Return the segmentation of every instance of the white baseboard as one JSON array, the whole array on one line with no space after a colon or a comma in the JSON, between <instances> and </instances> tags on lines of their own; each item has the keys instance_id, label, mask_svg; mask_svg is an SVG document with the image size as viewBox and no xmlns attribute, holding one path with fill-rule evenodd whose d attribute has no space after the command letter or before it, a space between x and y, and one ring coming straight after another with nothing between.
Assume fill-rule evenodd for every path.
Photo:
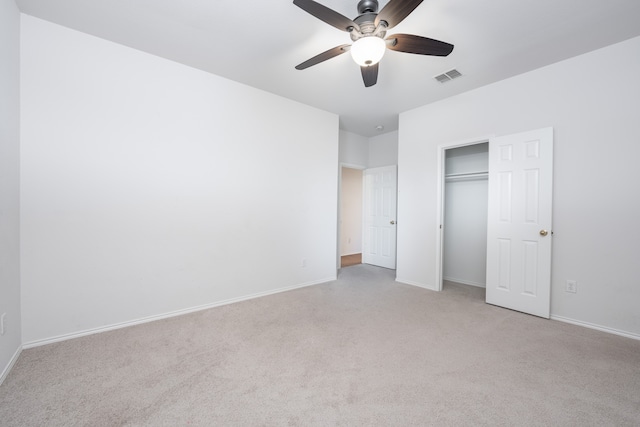
<instances>
[{"instance_id":1,"label":"white baseboard","mask_svg":"<svg viewBox=\"0 0 640 427\"><path fill-rule=\"evenodd\" d=\"M448 277L443 277L443 280L449 281L457 283L476 287L485 288L487 286L483 283L476 282L460 279Z\"/></svg>"},{"instance_id":2,"label":"white baseboard","mask_svg":"<svg viewBox=\"0 0 640 427\"><path fill-rule=\"evenodd\" d=\"M5 368L0 376L0 385L3 385L2 384L15 364L19 357L22 351L23 347L19 346L6 367Z\"/></svg>"},{"instance_id":3,"label":"white baseboard","mask_svg":"<svg viewBox=\"0 0 640 427\"><path fill-rule=\"evenodd\" d=\"M332 277L267 291L257 293L245 296L224 300L202 305L161 314L105 326L57 336L53 337L29 342L23 344L22 348L27 349L81 337L119 329L146 323L187 314L234 303L253 299L305 287L311 286L336 280L337 276Z\"/></svg>"},{"instance_id":4,"label":"white baseboard","mask_svg":"<svg viewBox=\"0 0 640 427\"><path fill-rule=\"evenodd\" d=\"M434 287L421 283L403 279L401 278L396 277L395 281L400 283L409 285L429 290L433 291L437 291L438 290Z\"/></svg>"},{"instance_id":5,"label":"white baseboard","mask_svg":"<svg viewBox=\"0 0 640 427\"><path fill-rule=\"evenodd\" d=\"M584 327L601 331L637 340L640 340L640 335L633 333L603 326L590 323L560 316L555 315L551 315L549 319Z\"/></svg>"}]
</instances>

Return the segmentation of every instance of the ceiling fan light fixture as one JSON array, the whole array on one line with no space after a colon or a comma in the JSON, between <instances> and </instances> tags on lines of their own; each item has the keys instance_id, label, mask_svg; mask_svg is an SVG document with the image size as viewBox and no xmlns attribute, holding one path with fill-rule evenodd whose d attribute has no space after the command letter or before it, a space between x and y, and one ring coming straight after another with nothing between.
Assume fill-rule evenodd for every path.
<instances>
[{"instance_id":1,"label":"ceiling fan light fixture","mask_svg":"<svg viewBox=\"0 0 640 427\"><path fill-rule=\"evenodd\" d=\"M386 48L386 43L382 38L375 36L365 36L355 41L352 45L350 51L353 59L359 66L371 66L376 64L383 58Z\"/></svg>"}]
</instances>

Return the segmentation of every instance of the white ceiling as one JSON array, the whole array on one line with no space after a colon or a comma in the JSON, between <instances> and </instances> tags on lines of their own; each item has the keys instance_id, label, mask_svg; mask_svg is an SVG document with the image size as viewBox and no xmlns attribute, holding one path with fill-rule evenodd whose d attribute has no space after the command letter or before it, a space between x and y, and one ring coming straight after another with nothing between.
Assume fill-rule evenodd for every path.
<instances>
[{"instance_id":1,"label":"white ceiling","mask_svg":"<svg viewBox=\"0 0 640 427\"><path fill-rule=\"evenodd\" d=\"M381 62L377 85L365 89L358 66L345 54L302 71L295 70L294 66L317 54L340 44L350 43L349 35L315 18L293 4L291 0L67 0L16 0L22 12L197 68L338 114L341 128L367 137L377 135L376 125L384 125L384 133L398 128L398 113L611 44L640 35L640 0L426 0L406 19L387 34L410 33L445 41L455 45L453 53L446 58L424 56L388 51ZM352 19L357 16L357 0L320 0L322 4ZM464 76L444 84L439 83L432 77L453 68L458 69ZM389 1L380 0L380 9Z\"/></svg>"}]
</instances>

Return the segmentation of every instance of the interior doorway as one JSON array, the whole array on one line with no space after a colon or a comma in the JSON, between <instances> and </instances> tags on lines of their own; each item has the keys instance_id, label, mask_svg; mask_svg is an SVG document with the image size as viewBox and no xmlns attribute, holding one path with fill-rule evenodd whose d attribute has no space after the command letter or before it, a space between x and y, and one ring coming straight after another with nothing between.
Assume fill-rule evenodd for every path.
<instances>
[{"instance_id":1,"label":"interior doorway","mask_svg":"<svg viewBox=\"0 0 640 427\"><path fill-rule=\"evenodd\" d=\"M438 163L438 188L437 201L439 233L436 266L437 291L441 291L449 284L480 289L483 294L486 284L486 247L489 161L488 163L489 136L472 140L448 143L439 146Z\"/></svg>"},{"instance_id":2,"label":"interior doorway","mask_svg":"<svg viewBox=\"0 0 640 427\"><path fill-rule=\"evenodd\" d=\"M441 289L454 286L469 286L486 289L487 231L488 189L488 141L468 145L444 149L443 219L442 226L442 278ZM482 295L484 300L484 292L475 292Z\"/></svg>"},{"instance_id":3,"label":"interior doorway","mask_svg":"<svg viewBox=\"0 0 640 427\"><path fill-rule=\"evenodd\" d=\"M338 264L339 268L362 263L362 232L363 228L362 223L363 213L362 209L363 205L363 169L341 166L339 228L339 234L338 238L339 246L338 254L339 254Z\"/></svg>"}]
</instances>

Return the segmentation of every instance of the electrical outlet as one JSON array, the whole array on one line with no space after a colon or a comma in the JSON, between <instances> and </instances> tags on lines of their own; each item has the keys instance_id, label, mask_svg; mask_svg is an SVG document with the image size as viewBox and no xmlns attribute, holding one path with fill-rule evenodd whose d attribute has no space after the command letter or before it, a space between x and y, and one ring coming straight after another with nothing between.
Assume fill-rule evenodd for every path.
<instances>
[{"instance_id":1,"label":"electrical outlet","mask_svg":"<svg viewBox=\"0 0 640 427\"><path fill-rule=\"evenodd\" d=\"M567 280L566 283L565 291L569 293L577 293L577 282L574 280Z\"/></svg>"},{"instance_id":2,"label":"electrical outlet","mask_svg":"<svg viewBox=\"0 0 640 427\"><path fill-rule=\"evenodd\" d=\"M0 335L4 335L5 333L5 325L6 313L3 313L0 317Z\"/></svg>"}]
</instances>

